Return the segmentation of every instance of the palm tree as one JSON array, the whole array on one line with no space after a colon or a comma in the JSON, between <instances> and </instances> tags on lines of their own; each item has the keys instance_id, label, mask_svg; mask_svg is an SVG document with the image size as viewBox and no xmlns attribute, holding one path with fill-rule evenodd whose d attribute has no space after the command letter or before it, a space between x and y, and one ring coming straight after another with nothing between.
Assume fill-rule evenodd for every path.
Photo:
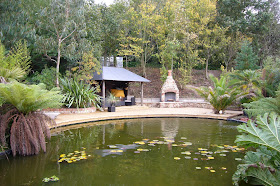
<instances>
[{"instance_id":1,"label":"palm tree","mask_svg":"<svg viewBox=\"0 0 280 186\"><path fill-rule=\"evenodd\" d=\"M233 80L233 86L238 86L238 87L249 95L255 97L263 96L262 95L261 79L261 75L260 71L252 70L245 70L243 71L238 71L230 75Z\"/></svg>"},{"instance_id":2,"label":"palm tree","mask_svg":"<svg viewBox=\"0 0 280 186\"><path fill-rule=\"evenodd\" d=\"M194 88L198 93L201 96L213 106L215 115L216 114L222 112L229 106L237 99L243 95L240 90L237 87L233 87L231 82L228 81L228 76L223 76L219 79L210 74L209 76L211 81L213 82L213 88L211 87L206 87Z\"/></svg>"},{"instance_id":3,"label":"palm tree","mask_svg":"<svg viewBox=\"0 0 280 186\"><path fill-rule=\"evenodd\" d=\"M16 81L11 82L6 84L0 83L0 109L2 113L0 113L0 141L4 147L8 144L6 138L7 134L10 135L9 140L12 152L15 157L16 154L23 155L28 155L39 154L41 147L44 152L46 151L45 135L50 139L50 135L49 126L50 126L55 124L54 120L43 114L40 110L46 108L55 108L61 106L61 101L62 97L57 90L52 90L50 91L46 90L44 84L34 85L27 85L20 83Z\"/></svg>"}]
</instances>

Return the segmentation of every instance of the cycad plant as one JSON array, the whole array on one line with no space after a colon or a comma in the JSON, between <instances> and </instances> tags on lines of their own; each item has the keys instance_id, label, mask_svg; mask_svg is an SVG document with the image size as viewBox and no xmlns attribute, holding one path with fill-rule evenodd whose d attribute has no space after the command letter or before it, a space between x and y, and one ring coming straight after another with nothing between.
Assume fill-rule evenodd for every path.
<instances>
[{"instance_id":1,"label":"cycad plant","mask_svg":"<svg viewBox=\"0 0 280 186\"><path fill-rule=\"evenodd\" d=\"M211 87L205 87L195 88L199 95L201 96L213 106L215 114L219 113L223 113L226 108L234 103L235 100L244 95L237 87L233 87L231 82L228 81L228 76L223 76L219 79L210 74L209 76L211 81L213 82L213 88Z\"/></svg>"},{"instance_id":2,"label":"cycad plant","mask_svg":"<svg viewBox=\"0 0 280 186\"><path fill-rule=\"evenodd\" d=\"M232 79L233 85L233 86L237 86L240 87L241 90L245 92L251 96L255 97L262 96L262 88L261 79L261 75L260 71L254 70L245 70L243 71L237 71L230 75L233 80Z\"/></svg>"},{"instance_id":3,"label":"cycad plant","mask_svg":"<svg viewBox=\"0 0 280 186\"><path fill-rule=\"evenodd\" d=\"M29 155L38 154L41 148L45 153L46 149L45 137L50 138L49 126L55 124L54 120L43 114L40 110L46 108L56 108L61 106L61 101L62 97L57 90L52 90L50 91L46 90L44 84L34 85L27 85L15 81L5 84L0 84L0 97L2 101L1 109L0 122L0 141L3 146L7 146L6 135L10 135L9 140L12 152L15 157L16 154L23 155Z\"/></svg>"},{"instance_id":4,"label":"cycad plant","mask_svg":"<svg viewBox=\"0 0 280 186\"><path fill-rule=\"evenodd\" d=\"M63 94L64 92L64 97L63 101L66 105L67 107L86 108L90 106L95 106L100 109L99 105L101 101L100 97L97 93L97 89L89 84L85 83L84 81L78 80L75 78L70 79L66 78L62 78L61 77L60 82L62 89Z\"/></svg>"}]
</instances>

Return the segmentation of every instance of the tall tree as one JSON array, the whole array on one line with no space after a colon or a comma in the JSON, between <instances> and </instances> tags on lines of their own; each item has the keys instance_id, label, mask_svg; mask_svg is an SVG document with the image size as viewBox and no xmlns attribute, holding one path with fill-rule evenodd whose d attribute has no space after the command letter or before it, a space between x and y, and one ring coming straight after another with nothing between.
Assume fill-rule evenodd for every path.
<instances>
[{"instance_id":1,"label":"tall tree","mask_svg":"<svg viewBox=\"0 0 280 186\"><path fill-rule=\"evenodd\" d=\"M46 58L56 63L56 83L59 87L59 72L61 60L62 57L70 61L74 61L81 58L83 51L87 51L91 49L90 42L86 39L87 33L85 29L86 27L84 12L85 1L76 0L51 0L46 2L48 4L41 5L34 11L30 11L30 18L35 26L36 30L36 40L35 44L38 51L43 53Z\"/></svg>"}]
</instances>

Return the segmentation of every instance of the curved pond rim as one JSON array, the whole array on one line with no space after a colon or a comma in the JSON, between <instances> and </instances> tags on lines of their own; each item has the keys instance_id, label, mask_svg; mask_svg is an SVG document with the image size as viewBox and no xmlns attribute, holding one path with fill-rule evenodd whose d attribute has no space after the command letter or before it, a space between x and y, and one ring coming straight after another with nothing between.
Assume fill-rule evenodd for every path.
<instances>
[{"instance_id":1,"label":"curved pond rim","mask_svg":"<svg viewBox=\"0 0 280 186\"><path fill-rule=\"evenodd\" d=\"M50 129L51 131L57 129L61 129L66 128L70 126L77 126L85 124L98 122L107 121L120 120L131 119L154 118L185 118L202 119L219 120L235 122L240 123L247 123L247 122L235 119L229 118L224 118L205 116L193 116L189 115L185 116L179 115L178 116L174 115L170 116L171 115L162 115L158 116L158 115L153 116L149 115L150 116L132 116L122 117L116 116L118 117L112 117L96 119L83 121L79 121L75 122L76 121L69 122L65 124L62 124L58 126L52 127Z\"/></svg>"}]
</instances>

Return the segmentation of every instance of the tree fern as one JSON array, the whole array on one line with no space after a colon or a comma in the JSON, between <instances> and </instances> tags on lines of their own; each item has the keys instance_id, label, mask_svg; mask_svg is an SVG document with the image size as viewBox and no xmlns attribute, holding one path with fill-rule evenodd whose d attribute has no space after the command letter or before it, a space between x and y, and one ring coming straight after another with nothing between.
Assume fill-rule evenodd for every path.
<instances>
[{"instance_id":1,"label":"tree fern","mask_svg":"<svg viewBox=\"0 0 280 186\"><path fill-rule=\"evenodd\" d=\"M54 120L43 114L38 110L45 108L51 108L58 107L63 104L61 102L62 97L57 90L46 91L44 84L34 85L26 85L15 81L5 84L0 84L0 99L4 104L0 109L6 111L0 114L0 141L3 146L6 145L6 137L7 133L10 137L10 144L14 157L16 154L23 155L27 155L38 154L40 150L46 151L45 136L50 137L49 127L55 124ZM4 108L9 108L8 110Z\"/></svg>"},{"instance_id":2,"label":"tree fern","mask_svg":"<svg viewBox=\"0 0 280 186\"><path fill-rule=\"evenodd\" d=\"M12 104L20 112L26 114L39 110L39 109L50 108L60 107L62 105L61 101L62 99L62 95L59 95L60 91L56 90L53 90L49 91L45 89L45 85L44 84L34 85L27 85L20 83L16 81L11 82L13 83L4 84L0 84L0 97L2 97L6 103Z\"/></svg>"}]
</instances>

